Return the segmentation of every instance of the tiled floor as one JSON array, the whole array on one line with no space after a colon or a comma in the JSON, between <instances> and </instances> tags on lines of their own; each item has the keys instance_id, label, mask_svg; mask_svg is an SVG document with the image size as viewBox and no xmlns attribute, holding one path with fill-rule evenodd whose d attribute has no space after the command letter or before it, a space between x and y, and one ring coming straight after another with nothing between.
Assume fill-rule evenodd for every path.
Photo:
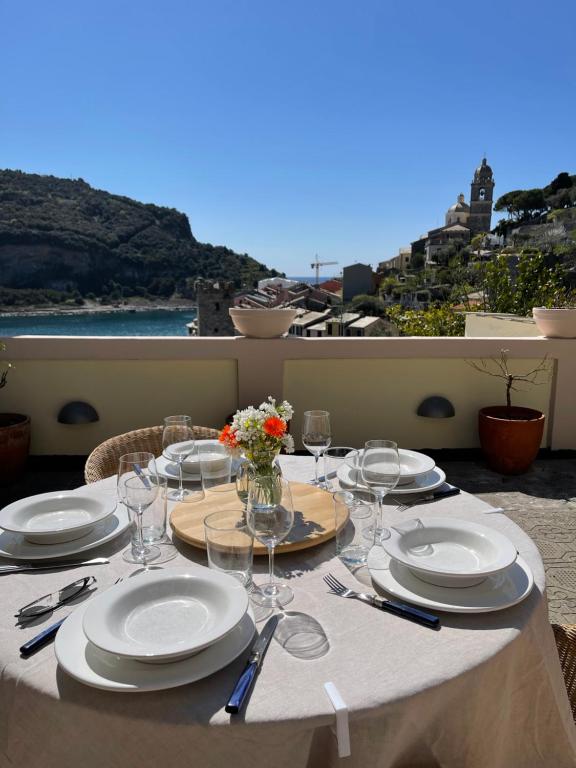
<instances>
[{"instance_id":1,"label":"tiled floor","mask_svg":"<svg viewBox=\"0 0 576 768\"><path fill-rule=\"evenodd\" d=\"M515 477L504 477L488 470L480 460L447 460L440 454L435 458L447 473L450 482L502 509L533 538L541 553L547 573L550 620L559 623L576 623L576 458L540 458L529 473ZM75 488L84 483L81 462L64 458L40 463L36 461L22 479L10 488L0 488L0 506L25 496L48 491Z\"/></svg>"}]
</instances>

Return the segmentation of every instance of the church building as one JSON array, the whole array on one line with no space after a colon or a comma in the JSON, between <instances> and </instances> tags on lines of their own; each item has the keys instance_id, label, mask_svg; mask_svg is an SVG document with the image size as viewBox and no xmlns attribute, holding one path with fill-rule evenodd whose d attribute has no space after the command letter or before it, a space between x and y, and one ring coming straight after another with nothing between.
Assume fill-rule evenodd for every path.
<instances>
[{"instance_id":1,"label":"church building","mask_svg":"<svg viewBox=\"0 0 576 768\"><path fill-rule=\"evenodd\" d=\"M493 200L493 191L495 184L491 168L484 157L481 164L475 171L471 187L470 204L466 204L464 194L459 195L456 203L450 207L446 213L444 226L431 230L420 239L412 243L412 255L424 252L427 263L434 263L438 254L446 249L452 243L462 245L467 245L476 234L489 232L491 227L491 219Z\"/></svg>"}]
</instances>

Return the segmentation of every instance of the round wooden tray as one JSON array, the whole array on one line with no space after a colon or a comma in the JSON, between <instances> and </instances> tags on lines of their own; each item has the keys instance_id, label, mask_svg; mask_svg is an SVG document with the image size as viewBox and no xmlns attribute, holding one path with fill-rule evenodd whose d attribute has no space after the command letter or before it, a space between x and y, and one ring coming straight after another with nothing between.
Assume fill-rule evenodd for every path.
<instances>
[{"instance_id":1,"label":"round wooden tray","mask_svg":"<svg viewBox=\"0 0 576 768\"><path fill-rule=\"evenodd\" d=\"M334 503L330 493L308 484L291 482L290 487L292 492L294 507L294 525L287 537L274 550L279 553L294 551L313 547L336 536ZM236 493L234 484L230 484L230 490L225 492L209 492L202 501L178 504L173 510L170 517L170 524L174 534L187 543L205 549L206 547L203 521L206 516L213 512L233 508L241 508L241 504ZM266 555L268 551L264 545L254 540L254 555Z\"/></svg>"}]
</instances>

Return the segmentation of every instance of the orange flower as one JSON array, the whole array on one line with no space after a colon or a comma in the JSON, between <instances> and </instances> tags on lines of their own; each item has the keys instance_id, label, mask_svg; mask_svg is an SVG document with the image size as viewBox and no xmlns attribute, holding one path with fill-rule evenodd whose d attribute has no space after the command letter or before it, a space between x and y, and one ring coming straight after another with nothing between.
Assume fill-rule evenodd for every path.
<instances>
[{"instance_id":1,"label":"orange flower","mask_svg":"<svg viewBox=\"0 0 576 768\"><path fill-rule=\"evenodd\" d=\"M273 416L272 416L265 420L263 424L263 428L264 432L270 436L277 438L282 438L285 433L287 425L283 419Z\"/></svg>"},{"instance_id":2,"label":"orange flower","mask_svg":"<svg viewBox=\"0 0 576 768\"><path fill-rule=\"evenodd\" d=\"M221 431L219 437L219 442L223 443L228 446L235 449L238 445L235 434L232 430L230 425L226 425Z\"/></svg>"}]
</instances>

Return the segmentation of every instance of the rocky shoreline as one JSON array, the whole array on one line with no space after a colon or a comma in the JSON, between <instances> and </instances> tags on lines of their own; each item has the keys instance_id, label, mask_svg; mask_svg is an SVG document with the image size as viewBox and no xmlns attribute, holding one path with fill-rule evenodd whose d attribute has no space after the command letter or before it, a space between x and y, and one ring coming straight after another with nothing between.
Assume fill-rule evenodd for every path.
<instances>
[{"instance_id":1,"label":"rocky shoreline","mask_svg":"<svg viewBox=\"0 0 576 768\"><path fill-rule=\"evenodd\" d=\"M189 302L165 302L141 304L101 305L95 302L86 302L85 305L74 307L55 305L47 307L30 307L16 308L0 307L0 318L59 316L90 315L99 314L112 314L125 312L134 313L156 311L154 310L175 311L197 310L196 304Z\"/></svg>"}]
</instances>

